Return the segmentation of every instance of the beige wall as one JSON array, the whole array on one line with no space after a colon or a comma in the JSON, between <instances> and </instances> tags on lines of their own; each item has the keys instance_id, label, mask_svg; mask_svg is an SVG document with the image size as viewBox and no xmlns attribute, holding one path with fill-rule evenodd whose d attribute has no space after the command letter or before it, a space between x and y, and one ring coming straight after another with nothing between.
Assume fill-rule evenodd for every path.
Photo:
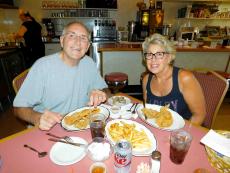
<instances>
[{"instance_id":1,"label":"beige wall","mask_svg":"<svg viewBox=\"0 0 230 173\"><path fill-rule=\"evenodd\" d=\"M177 8L185 7L188 3L164 2L163 7L165 12L164 23L166 24L170 23L173 24L174 28L178 28L179 26L189 24L199 26L201 30L205 25L211 25L230 26L230 20L190 20L190 22L187 20L180 20L176 19L177 15ZM138 9L136 6L136 3L141 0L118 0L118 10L111 12L111 17L117 20L117 26L127 27L128 21L132 20L136 20L136 13ZM17 32L21 22L18 18L18 9L0 9L0 33L7 33ZM15 0L15 5L21 8L28 10L35 19L40 22L43 17L49 17L50 13L50 10L41 10L41 4L42 0ZM230 3L226 3L220 6L220 9L227 8L230 12ZM146 3L149 0L145 0Z\"/></svg>"}]
</instances>

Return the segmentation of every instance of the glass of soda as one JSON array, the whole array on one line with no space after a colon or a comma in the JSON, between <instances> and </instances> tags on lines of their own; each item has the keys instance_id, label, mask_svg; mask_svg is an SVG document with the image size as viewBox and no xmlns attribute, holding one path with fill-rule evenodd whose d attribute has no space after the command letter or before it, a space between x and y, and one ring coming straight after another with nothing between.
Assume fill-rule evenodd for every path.
<instances>
[{"instance_id":1,"label":"glass of soda","mask_svg":"<svg viewBox=\"0 0 230 173\"><path fill-rule=\"evenodd\" d=\"M189 150L192 139L192 138L191 134L184 130L178 130L171 132L170 141L170 157L171 161L175 163L176 164L182 164L188 151Z\"/></svg>"},{"instance_id":2,"label":"glass of soda","mask_svg":"<svg viewBox=\"0 0 230 173\"><path fill-rule=\"evenodd\" d=\"M106 117L105 115L101 113L96 113L98 114L94 114L90 116L90 127L92 139L96 137L100 137L104 138L105 130L105 125Z\"/></svg>"}]
</instances>

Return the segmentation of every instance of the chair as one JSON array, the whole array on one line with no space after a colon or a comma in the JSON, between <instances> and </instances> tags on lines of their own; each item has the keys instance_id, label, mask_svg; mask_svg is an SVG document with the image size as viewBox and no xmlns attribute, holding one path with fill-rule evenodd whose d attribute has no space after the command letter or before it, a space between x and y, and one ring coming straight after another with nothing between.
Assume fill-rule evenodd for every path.
<instances>
[{"instance_id":1,"label":"chair","mask_svg":"<svg viewBox=\"0 0 230 173\"><path fill-rule=\"evenodd\" d=\"M16 93L16 95L19 90L27 75L29 71L29 69L27 69L21 73L13 79L12 83L15 93Z\"/></svg>"},{"instance_id":2,"label":"chair","mask_svg":"<svg viewBox=\"0 0 230 173\"><path fill-rule=\"evenodd\" d=\"M203 90L206 103L206 108L207 114L205 119L203 125L204 126L208 128L212 128L214 124L217 114L225 96L229 86L229 84L227 80L217 73L213 71L202 71L198 70L200 71L193 71L193 73L200 84Z\"/></svg>"}]
</instances>

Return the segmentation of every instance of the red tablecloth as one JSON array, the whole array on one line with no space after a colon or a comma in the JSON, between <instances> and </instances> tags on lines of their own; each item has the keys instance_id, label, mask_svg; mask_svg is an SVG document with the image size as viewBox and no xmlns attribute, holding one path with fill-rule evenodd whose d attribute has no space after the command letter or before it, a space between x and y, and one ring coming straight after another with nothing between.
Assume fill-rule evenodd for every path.
<instances>
[{"instance_id":1,"label":"red tablecloth","mask_svg":"<svg viewBox=\"0 0 230 173\"><path fill-rule=\"evenodd\" d=\"M25 144L32 146L41 151L49 151L54 143L48 140L49 136L46 135L46 131L42 131L38 129L34 129L27 132L16 136L9 140L0 140L0 153L3 162L2 167L0 170L0 173L85 173L89 172L89 166L93 163L87 156L80 161L72 165L66 166L60 166L55 164L50 160L49 156L42 158L38 158L36 153L22 146ZM162 153L161 162L161 173L192 173L197 168L204 168L210 171L210 173L216 172L214 168L213 169L208 161L204 146L200 144L200 140L206 133L206 131L199 127L193 126L189 129L187 122L184 128L190 131L193 136L193 140L189 151L182 165L177 165L171 162L169 156L169 140L170 132L166 131L159 130L148 125L141 121L140 119L135 120L145 125L149 129L150 129L155 136L157 140L157 149ZM91 140L90 129L84 131L72 132L65 131L58 123L57 125L49 131L52 133L60 136L65 135L82 137L89 142ZM136 172L137 165L142 162L147 162L149 159L149 157L136 157L132 157L131 171L132 173ZM108 168L108 172L111 173L115 172L113 167L113 163L114 159L112 155L109 159L104 162Z\"/></svg>"}]
</instances>

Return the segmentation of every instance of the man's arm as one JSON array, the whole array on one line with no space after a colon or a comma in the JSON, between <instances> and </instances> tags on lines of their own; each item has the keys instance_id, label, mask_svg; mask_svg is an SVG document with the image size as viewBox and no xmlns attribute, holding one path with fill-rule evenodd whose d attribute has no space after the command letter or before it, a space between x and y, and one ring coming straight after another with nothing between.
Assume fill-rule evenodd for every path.
<instances>
[{"instance_id":1,"label":"man's arm","mask_svg":"<svg viewBox=\"0 0 230 173\"><path fill-rule=\"evenodd\" d=\"M16 116L23 120L33 124L38 127L42 130L50 130L56 123L60 123L62 118L61 114L54 112L48 111L50 110L45 110L44 113L39 113L35 111L31 108L21 108L16 107L18 108L14 108L14 112Z\"/></svg>"},{"instance_id":2,"label":"man's arm","mask_svg":"<svg viewBox=\"0 0 230 173\"><path fill-rule=\"evenodd\" d=\"M35 112L32 108L20 107L14 107L14 115L23 120L36 126L40 125L39 124L40 119L41 117L41 113L37 112Z\"/></svg>"}]
</instances>

